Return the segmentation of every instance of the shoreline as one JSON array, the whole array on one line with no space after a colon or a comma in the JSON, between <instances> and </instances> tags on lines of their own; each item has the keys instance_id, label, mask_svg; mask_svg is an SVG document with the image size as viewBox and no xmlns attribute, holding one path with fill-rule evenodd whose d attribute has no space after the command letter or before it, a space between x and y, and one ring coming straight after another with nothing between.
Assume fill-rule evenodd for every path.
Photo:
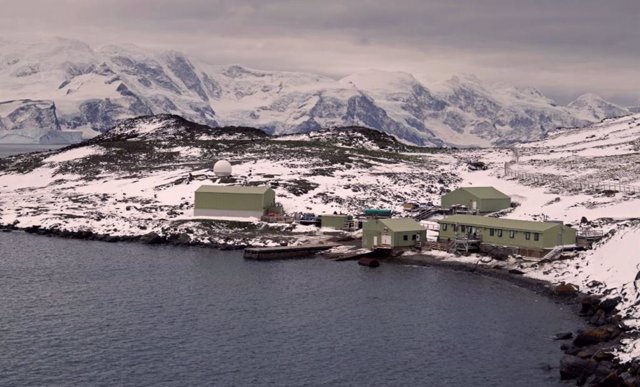
<instances>
[{"instance_id":1,"label":"shoreline","mask_svg":"<svg viewBox=\"0 0 640 387\"><path fill-rule=\"evenodd\" d=\"M577 385L604 386L629 385L633 386L640 385L640 358L626 363L620 363L615 357L615 352L620 349L622 339L638 337L638 332L631 332L621 321L622 319L615 310L617 303L607 304L606 298L582 293L575 288L571 290L572 284L555 285L549 281L526 277L520 272L512 272L503 268L487 267L469 263L441 260L427 254L414 254L416 255L394 257L381 259L381 261L390 264L435 267L476 274L508 282L514 285L534 292L548 298L555 303L568 306L585 324L573 332L559 332L552 340L562 343L559 348L564 354L560 361L560 379L564 381L575 380ZM615 330L610 336L600 336L602 331ZM594 317L606 316L605 324L598 320L594 322Z\"/></svg>"},{"instance_id":2,"label":"shoreline","mask_svg":"<svg viewBox=\"0 0 640 387\"><path fill-rule=\"evenodd\" d=\"M564 381L569 380L576 380L579 386L591 381L591 385L607 385L599 382L624 381L624 374L632 374L635 385L640 385L640 359L621 364L614 356L615 351L619 349L623 338L637 338L638 332L631 334L620 321L621 317L615 311L615 304L604 313L606 320L603 324L593 324L593 316L603 315L601 307L605 302L605 298L579 292L576 287L570 290L571 284L559 285L543 280L526 277L518 270L513 271L498 267L489 267L467 262L446 261L423 253L414 255L382 258L382 262L390 264L432 267L438 267L450 270L472 273L507 282L546 297L555 303L569 306L575 314L584 321L584 325L573 332L558 332L557 337L551 339L563 344L558 348L565 353L560 362L560 379ZM109 243L128 242L156 245L210 248L220 250L242 250L250 246L246 245L205 243L177 237L173 234L166 236L151 233L138 236L114 236L84 231L73 232L64 230L43 228L35 226L20 228L13 225L0 225L0 232L22 232L36 235L69 239L100 241ZM598 335L604 329L615 329L615 334L604 339ZM578 339L584 342L576 345Z\"/></svg>"}]
</instances>

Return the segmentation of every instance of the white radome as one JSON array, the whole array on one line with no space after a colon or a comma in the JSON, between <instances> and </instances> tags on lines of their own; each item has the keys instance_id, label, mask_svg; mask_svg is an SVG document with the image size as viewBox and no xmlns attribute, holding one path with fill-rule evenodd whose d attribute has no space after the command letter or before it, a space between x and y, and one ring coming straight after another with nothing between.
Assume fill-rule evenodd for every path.
<instances>
[{"instance_id":1,"label":"white radome","mask_svg":"<svg viewBox=\"0 0 640 387\"><path fill-rule=\"evenodd\" d=\"M226 176L230 176L232 172L232 167L231 165L228 161L224 160L218 160L214 165L213 170L216 176L220 176L221 177Z\"/></svg>"}]
</instances>

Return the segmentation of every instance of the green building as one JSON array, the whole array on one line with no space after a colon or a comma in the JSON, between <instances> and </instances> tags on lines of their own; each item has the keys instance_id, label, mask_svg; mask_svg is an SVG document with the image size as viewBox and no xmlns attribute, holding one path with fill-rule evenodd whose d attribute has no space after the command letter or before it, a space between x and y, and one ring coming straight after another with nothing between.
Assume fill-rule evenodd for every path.
<instances>
[{"instance_id":1,"label":"green building","mask_svg":"<svg viewBox=\"0 0 640 387\"><path fill-rule=\"evenodd\" d=\"M466 206L468 210L481 213L490 213L511 207L511 198L493 187L461 187L442 196L441 201L442 208L449 209L456 205Z\"/></svg>"},{"instance_id":2,"label":"green building","mask_svg":"<svg viewBox=\"0 0 640 387\"><path fill-rule=\"evenodd\" d=\"M521 254L535 256L544 251L562 245L572 245L576 243L576 230L559 222L541 222L468 215L451 215L439 221L440 227L438 241L447 241L467 237L480 240L482 245L509 246L522 250Z\"/></svg>"},{"instance_id":3,"label":"green building","mask_svg":"<svg viewBox=\"0 0 640 387\"><path fill-rule=\"evenodd\" d=\"M203 185L198 188L195 192L194 211L194 216L221 216L244 217L260 217L268 210L275 207L275 194L274 190L266 186L243 186Z\"/></svg>"},{"instance_id":4,"label":"green building","mask_svg":"<svg viewBox=\"0 0 640 387\"><path fill-rule=\"evenodd\" d=\"M321 227L325 228L331 228L341 230L348 226L353 219L351 215L335 214L324 214L320 216L320 223Z\"/></svg>"},{"instance_id":5,"label":"green building","mask_svg":"<svg viewBox=\"0 0 640 387\"><path fill-rule=\"evenodd\" d=\"M362 247L372 249L379 247L384 248L414 247L417 243L426 241L426 230L417 222L410 218L389 218L387 219L370 219L363 223L363 230Z\"/></svg>"}]
</instances>

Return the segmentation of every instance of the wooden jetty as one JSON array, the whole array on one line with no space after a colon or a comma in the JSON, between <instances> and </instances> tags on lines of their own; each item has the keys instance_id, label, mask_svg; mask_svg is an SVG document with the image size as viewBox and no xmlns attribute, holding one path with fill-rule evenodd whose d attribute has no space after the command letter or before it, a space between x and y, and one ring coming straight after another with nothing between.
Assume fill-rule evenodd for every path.
<instances>
[{"instance_id":1,"label":"wooden jetty","mask_svg":"<svg viewBox=\"0 0 640 387\"><path fill-rule=\"evenodd\" d=\"M269 260L288 259L303 258L311 256L319 252L327 250L337 246L336 244L317 244L315 245L286 246L251 248L246 248L244 251L244 258L252 260Z\"/></svg>"}]
</instances>

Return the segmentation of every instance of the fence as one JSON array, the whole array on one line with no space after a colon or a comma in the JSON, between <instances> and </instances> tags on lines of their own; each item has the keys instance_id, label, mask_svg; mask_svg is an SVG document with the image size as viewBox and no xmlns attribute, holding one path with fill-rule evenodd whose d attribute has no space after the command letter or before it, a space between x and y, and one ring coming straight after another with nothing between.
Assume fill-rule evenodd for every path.
<instances>
[{"instance_id":1,"label":"fence","mask_svg":"<svg viewBox=\"0 0 640 387\"><path fill-rule=\"evenodd\" d=\"M557 184L568 190L580 190L585 191L589 190L596 191L611 191L636 194L640 193L640 188L633 186L614 183L592 183L581 181L571 181L563 180L561 177L553 175L544 175L527 173L513 170L506 165L505 166L505 176L514 177L520 179L526 179L531 180L537 183L546 184Z\"/></svg>"}]
</instances>

